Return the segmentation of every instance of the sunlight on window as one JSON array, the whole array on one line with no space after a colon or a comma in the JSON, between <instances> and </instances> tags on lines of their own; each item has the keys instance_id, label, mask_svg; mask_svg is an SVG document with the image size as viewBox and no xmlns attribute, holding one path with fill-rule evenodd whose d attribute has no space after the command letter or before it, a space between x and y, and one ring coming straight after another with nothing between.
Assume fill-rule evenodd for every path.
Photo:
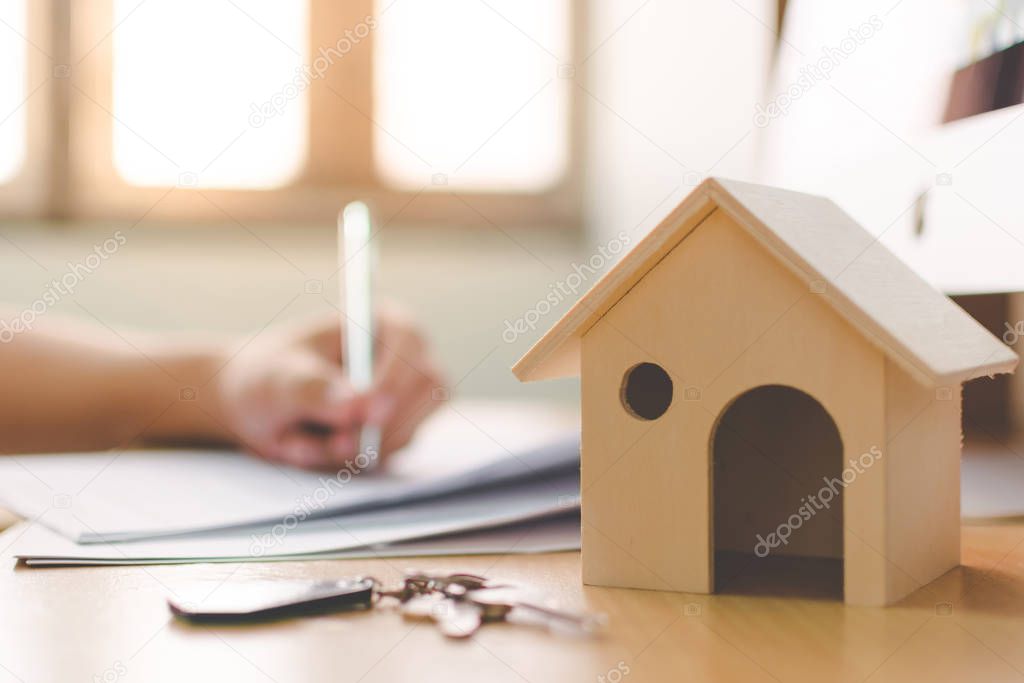
<instances>
[{"instance_id":1,"label":"sunlight on window","mask_svg":"<svg viewBox=\"0 0 1024 683\"><path fill-rule=\"evenodd\" d=\"M26 3L22 0L0 0L0 19L7 26L0 26L0 73L0 183L9 181L21 170L25 157L26 118L24 102L26 96L27 44L23 36L26 31Z\"/></svg>"},{"instance_id":2,"label":"sunlight on window","mask_svg":"<svg viewBox=\"0 0 1024 683\"><path fill-rule=\"evenodd\" d=\"M307 53L308 3L271 0L239 0L210 2L203 0L115 0L113 88L115 115L113 145L115 167L128 182L137 185L266 188L284 185L298 173L304 160L308 134L306 84L300 68Z\"/></svg>"},{"instance_id":3,"label":"sunlight on window","mask_svg":"<svg viewBox=\"0 0 1024 683\"><path fill-rule=\"evenodd\" d=\"M376 118L380 127L374 141L377 168L386 180L405 189L445 189L450 187L494 191L539 191L551 186L564 175L568 162L569 134L568 107L571 79L569 0L435 0L431 2L401 2L378 0L378 27L376 32L375 95Z\"/></svg>"}]
</instances>

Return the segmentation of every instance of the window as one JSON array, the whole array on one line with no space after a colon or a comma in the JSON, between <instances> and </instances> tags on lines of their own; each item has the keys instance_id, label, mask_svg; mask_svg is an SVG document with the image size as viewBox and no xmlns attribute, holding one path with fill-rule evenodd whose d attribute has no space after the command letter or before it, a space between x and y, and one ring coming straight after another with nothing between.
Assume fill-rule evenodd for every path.
<instances>
[{"instance_id":1,"label":"window","mask_svg":"<svg viewBox=\"0 0 1024 683\"><path fill-rule=\"evenodd\" d=\"M558 66L569 62L569 2L505 2L470 0L436 0L414 3L381 14L376 43L375 90L380 126L390 134L374 137L377 168L387 181L408 189L416 189L436 173L444 174L444 183L430 183L433 189L448 187L502 191L538 192L553 186L565 173L568 162L568 79L559 78Z\"/></svg>"},{"instance_id":2,"label":"window","mask_svg":"<svg viewBox=\"0 0 1024 683\"><path fill-rule=\"evenodd\" d=\"M332 223L339 207L354 197L368 200L385 219L399 215L408 222L575 225L577 214L577 139L572 92L577 0L440 0L430 3L389 0L297 0L285 3L278 0L101 0L80 4L0 0L0 55L7 66L0 80L0 105L12 112L0 126L0 213L6 213L29 189L37 188L33 214L111 219L294 220Z\"/></svg>"},{"instance_id":3,"label":"window","mask_svg":"<svg viewBox=\"0 0 1024 683\"><path fill-rule=\"evenodd\" d=\"M307 48L307 11L304 3L263 0L242 3L251 21L230 3L199 0L115 0L113 43L113 116L126 124L113 126L113 160L119 175L131 185L262 188L279 187L293 180L304 160L307 143L307 97L293 82ZM261 26L273 27L271 39Z\"/></svg>"}]
</instances>

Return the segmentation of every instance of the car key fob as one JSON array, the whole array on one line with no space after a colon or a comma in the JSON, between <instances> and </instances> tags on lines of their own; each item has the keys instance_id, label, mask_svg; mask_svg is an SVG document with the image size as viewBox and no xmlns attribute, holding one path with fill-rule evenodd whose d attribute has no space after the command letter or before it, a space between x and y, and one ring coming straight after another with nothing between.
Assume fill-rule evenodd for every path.
<instances>
[{"instance_id":1,"label":"car key fob","mask_svg":"<svg viewBox=\"0 0 1024 683\"><path fill-rule=\"evenodd\" d=\"M369 608L373 603L375 582L372 578L356 577L337 580L317 581L273 580L241 581L222 585L200 604L189 603L168 597L168 606L174 615L185 620L197 622L240 622L283 618L321 613Z\"/></svg>"}]
</instances>

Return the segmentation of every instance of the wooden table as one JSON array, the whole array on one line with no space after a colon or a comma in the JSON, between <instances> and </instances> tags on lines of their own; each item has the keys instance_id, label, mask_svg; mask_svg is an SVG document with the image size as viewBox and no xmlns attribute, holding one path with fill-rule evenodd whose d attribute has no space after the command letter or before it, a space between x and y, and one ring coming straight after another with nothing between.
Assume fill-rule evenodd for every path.
<instances>
[{"instance_id":1,"label":"wooden table","mask_svg":"<svg viewBox=\"0 0 1024 683\"><path fill-rule=\"evenodd\" d=\"M839 601L759 595L694 595L581 586L578 553L388 560L52 569L18 568L7 554L0 578L0 681L267 681L282 683L297 681L594 681L610 683L656 681L1024 681L1024 525L964 527L964 565L891 609L846 608ZM604 611L611 618L608 633L600 639L553 635L536 628L503 624L486 625L471 641L445 640L430 624L411 622L386 609L240 627L195 627L172 620L163 601L167 594L201 597L228 581L367 574L394 581L407 566L428 569L459 569L534 584L566 605ZM18 524L0 535L0 548L5 548L22 527Z\"/></svg>"}]
</instances>

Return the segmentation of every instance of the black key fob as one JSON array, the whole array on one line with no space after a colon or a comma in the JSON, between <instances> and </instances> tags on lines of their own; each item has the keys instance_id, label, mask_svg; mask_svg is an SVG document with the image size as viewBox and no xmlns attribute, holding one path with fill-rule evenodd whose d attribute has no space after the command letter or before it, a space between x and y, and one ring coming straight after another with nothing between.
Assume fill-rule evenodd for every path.
<instances>
[{"instance_id":1,"label":"black key fob","mask_svg":"<svg viewBox=\"0 0 1024 683\"><path fill-rule=\"evenodd\" d=\"M217 588L200 605L167 598L168 606L174 615L185 620L197 622L241 622L283 618L338 611L366 609L372 605L375 583L371 578L358 577L327 581L265 580L227 583Z\"/></svg>"}]
</instances>

